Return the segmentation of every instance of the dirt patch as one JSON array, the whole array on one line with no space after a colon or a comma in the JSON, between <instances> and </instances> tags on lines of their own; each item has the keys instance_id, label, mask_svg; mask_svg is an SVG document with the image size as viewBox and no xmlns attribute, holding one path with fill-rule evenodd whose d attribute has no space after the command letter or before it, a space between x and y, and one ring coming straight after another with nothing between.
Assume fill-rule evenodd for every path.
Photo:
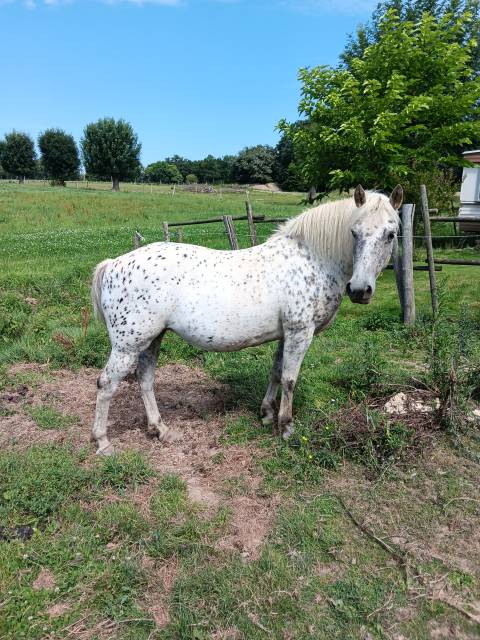
<instances>
[{"instance_id":1,"label":"dirt patch","mask_svg":"<svg viewBox=\"0 0 480 640\"><path fill-rule=\"evenodd\" d=\"M185 480L190 499L203 507L205 517L211 517L220 506L226 506L231 513L231 528L220 544L224 550L239 550L248 558L256 557L260 547L271 528L279 498L263 495L260 488L261 480L257 468L257 460L262 454L253 445L221 447L220 440L225 430L227 418L235 419L239 414L227 410L230 400L228 387L210 378L203 370L180 364L169 364L156 370L155 392L162 417L167 425L183 435L179 441L166 445L147 436L145 411L135 379L131 377L121 384L111 404L109 418L109 436L117 452L129 449L140 450L159 473L177 473ZM28 448L33 443L70 442L79 447L88 443L95 410L97 369L84 368L77 372L67 370L51 371L42 365L22 364L11 368L10 373L41 375L34 388L24 385L20 391L6 390L15 400L9 403L16 408L14 416L0 417L0 447ZM65 415L74 416L78 419L61 431L40 429L22 407L23 398L30 404L46 403ZM156 480L135 488L129 496L144 515L148 515L150 499L156 485ZM231 496L225 495L224 486L225 480L242 476L244 495Z\"/></svg>"},{"instance_id":2,"label":"dirt patch","mask_svg":"<svg viewBox=\"0 0 480 640\"><path fill-rule=\"evenodd\" d=\"M167 561L159 564L146 558L143 565L147 573L147 578L148 582L145 599L145 607L153 619L157 627L161 629L167 625L170 620L168 600L169 596L174 584L178 571L178 560L174 557Z\"/></svg>"},{"instance_id":3,"label":"dirt patch","mask_svg":"<svg viewBox=\"0 0 480 640\"><path fill-rule=\"evenodd\" d=\"M55 588L56 584L55 577L48 569L42 568L39 574L35 580L32 585L33 590L37 591L42 590L51 590Z\"/></svg>"},{"instance_id":4,"label":"dirt patch","mask_svg":"<svg viewBox=\"0 0 480 640\"><path fill-rule=\"evenodd\" d=\"M264 501L246 496L238 496L229 500L229 505L232 510L231 531L218 542L218 548L232 550L239 550L244 558L253 559L258 557L261 545L272 528L272 521L278 505L278 498L274 497L270 500Z\"/></svg>"},{"instance_id":5,"label":"dirt patch","mask_svg":"<svg viewBox=\"0 0 480 640\"><path fill-rule=\"evenodd\" d=\"M278 193L282 192L282 191L278 184L271 182L272 183L260 184L255 184L251 186L251 189L259 191Z\"/></svg>"},{"instance_id":6,"label":"dirt patch","mask_svg":"<svg viewBox=\"0 0 480 640\"><path fill-rule=\"evenodd\" d=\"M436 621L432 621L429 626L431 640L478 640L478 634L465 633L457 624Z\"/></svg>"},{"instance_id":7,"label":"dirt patch","mask_svg":"<svg viewBox=\"0 0 480 640\"><path fill-rule=\"evenodd\" d=\"M46 611L48 616L53 619L60 617L69 611L70 611L71 607L69 603L64 602L60 602L52 605L48 607Z\"/></svg>"}]
</instances>

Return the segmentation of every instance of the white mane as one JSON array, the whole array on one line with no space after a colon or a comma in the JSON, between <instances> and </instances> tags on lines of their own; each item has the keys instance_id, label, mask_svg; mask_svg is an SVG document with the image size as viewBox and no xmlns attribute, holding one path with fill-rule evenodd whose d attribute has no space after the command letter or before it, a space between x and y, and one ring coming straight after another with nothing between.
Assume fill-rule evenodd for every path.
<instances>
[{"instance_id":1,"label":"white mane","mask_svg":"<svg viewBox=\"0 0 480 640\"><path fill-rule=\"evenodd\" d=\"M389 204L389 197L376 192L367 192L366 204L359 210L352 198L328 202L307 210L284 223L277 231L275 235L282 235L301 240L318 255L330 259L351 261L353 249L353 237L351 233L351 228L359 218L374 217ZM398 215L392 208L392 212L398 220Z\"/></svg>"}]
</instances>

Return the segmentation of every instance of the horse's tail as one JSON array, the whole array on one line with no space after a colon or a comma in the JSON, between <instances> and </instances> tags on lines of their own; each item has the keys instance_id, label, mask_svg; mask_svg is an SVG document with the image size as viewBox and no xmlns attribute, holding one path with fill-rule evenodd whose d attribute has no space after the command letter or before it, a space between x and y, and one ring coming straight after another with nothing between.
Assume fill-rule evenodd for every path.
<instances>
[{"instance_id":1,"label":"horse's tail","mask_svg":"<svg viewBox=\"0 0 480 640\"><path fill-rule=\"evenodd\" d=\"M105 319L101 303L102 287L102 282L105 270L113 261L110 259L106 259L97 265L94 272L91 289L91 298L95 317L105 323Z\"/></svg>"}]
</instances>

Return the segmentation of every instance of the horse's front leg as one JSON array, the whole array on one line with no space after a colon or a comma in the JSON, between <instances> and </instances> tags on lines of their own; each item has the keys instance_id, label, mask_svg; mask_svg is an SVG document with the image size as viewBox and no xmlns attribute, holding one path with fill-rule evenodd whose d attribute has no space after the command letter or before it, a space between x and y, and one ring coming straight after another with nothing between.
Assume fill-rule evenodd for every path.
<instances>
[{"instance_id":1,"label":"horse's front leg","mask_svg":"<svg viewBox=\"0 0 480 640\"><path fill-rule=\"evenodd\" d=\"M261 410L260 412L263 425L268 426L272 425L275 419L275 413L278 409L277 400L277 393L281 380L283 357L284 342L280 339L275 356L271 375L271 379L264 398L261 405Z\"/></svg>"},{"instance_id":2,"label":"horse's front leg","mask_svg":"<svg viewBox=\"0 0 480 640\"><path fill-rule=\"evenodd\" d=\"M293 394L300 368L306 352L310 345L314 334L314 326L286 330L284 338L283 361L281 378L282 394L278 419L278 431L286 441L291 436L294 430L292 416Z\"/></svg>"}]
</instances>

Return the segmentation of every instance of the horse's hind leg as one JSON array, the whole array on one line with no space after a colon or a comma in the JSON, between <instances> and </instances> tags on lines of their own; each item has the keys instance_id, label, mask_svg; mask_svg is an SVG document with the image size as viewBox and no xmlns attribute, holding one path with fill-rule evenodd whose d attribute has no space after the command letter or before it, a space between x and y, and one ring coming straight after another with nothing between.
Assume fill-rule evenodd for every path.
<instances>
[{"instance_id":1,"label":"horse's hind leg","mask_svg":"<svg viewBox=\"0 0 480 640\"><path fill-rule=\"evenodd\" d=\"M129 372L134 365L137 359L137 354L133 353L126 353L113 349L105 368L97 381L97 393L96 412L94 424L92 431L92 439L98 444L97 454L104 455L111 455L113 452L113 448L107 437L107 426L108 414L110 402L119 384Z\"/></svg>"},{"instance_id":2,"label":"horse's hind leg","mask_svg":"<svg viewBox=\"0 0 480 640\"><path fill-rule=\"evenodd\" d=\"M140 388L147 416L148 429L148 434L152 436L158 436L161 441L168 442L172 442L180 437L174 430L170 429L164 424L160 414L154 393L154 383L155 373L161 341L163 337L163 332L155 339L147 349L140 353L136 373Z\"/></svg>"},{"instance_id":3,"label":"horse's hind leg","mask_svg":"<svg viewBox=\"0 0 480 640\"><path fill-rule=\"evenodd\" d=\"M281 377L283 360L283 354L284 344L283 340L280 340L278 346L274 359L274 362L271 375L271 379L264 398L261 405L261 411L260 411L262 422L265 426L269 426L273 424L275 417L275 413L278 409L277 396L278 389L281 381Z\"/></svg>"}]
</instances>

